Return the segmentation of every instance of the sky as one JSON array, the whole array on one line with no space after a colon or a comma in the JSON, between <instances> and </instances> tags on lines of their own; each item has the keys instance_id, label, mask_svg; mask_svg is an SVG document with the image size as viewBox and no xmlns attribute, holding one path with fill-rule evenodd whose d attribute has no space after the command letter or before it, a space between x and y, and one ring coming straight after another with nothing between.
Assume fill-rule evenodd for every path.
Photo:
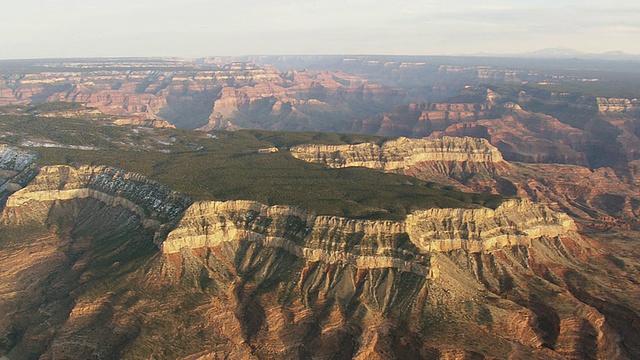
<instances>
[{"instance_id":1,"label":"sky","mask_svg":"<svg viewBox=\"0 0 640 360\"><path fill-rule=\"evenodd\" d=\"M219 55L336 54L461 55L482 53L497 54L516 54L548 48L570 48L589 53L612 51L640 54L640 3L636 0L611 0L607 2L587 0L487 0L483 1L459 0L436 1L422 0L225 0L3 0L0 10L0 59L145 56L201 57Z\"/></svg>"}]
</instances>

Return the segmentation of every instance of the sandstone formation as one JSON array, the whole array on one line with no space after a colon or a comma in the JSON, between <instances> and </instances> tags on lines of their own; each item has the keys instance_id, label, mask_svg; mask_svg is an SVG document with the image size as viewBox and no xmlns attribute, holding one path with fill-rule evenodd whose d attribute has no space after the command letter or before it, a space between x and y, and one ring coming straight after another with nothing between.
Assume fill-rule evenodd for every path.
<instances>
[{"instance_id":1,"label":"sandstone formation","mask_svg":"<svg viewBox=\"0 0 640 360\"><path fill-rule=\"evenodd\" d=\"M616 166L638 158L640 145L638 134L638 123L637 100L591 97L569 92L554 92L537 89L517 92L514 88L496 86L489 89L467 85L458 96L452 97L445 102L419 103L395 106L392 110L368 119L355 119L349 131L382 135L439 138L443 136L469 136L485 138L501 151L506 160L534 163L560 163L595 167L604 166Z\"/></svg>"},{"instance_id":2,"label":"sandstone formation","mask_svg":"<svg viewBox=\"0 0 640 360\"><path fill-rule=\"evenodd\" d=\"M598 97L597 99L598 111L602 113L623 113L635 111L639 109L640 104L638 99L613 98Z\"/></svg>"},{"instance_id":3,"label":"sandstone formation","mask_svg":"<svg viewBox=\"0 0 640 360\"><path fill-rule=\"evenodd\" d=\"M170 233L162 245L162 251L166 254L178 253L184 248L203 248L219 246L222 242L247 241L256 242L263 246L280 248L306 261L332 263L350 263L361 269L390 267L426 276L425 265L412 264L406 260L419 257L419 253L444 252L455 250L465 250L473 253L511 246L530 245L532 240L543 236L552 237L564 235L576 230L572 220L565 215L552 212L547 208L526 201L512 200L502 204L496 210L486 209L431 209L410 214L405 222L351 220L344 218L312 215L298 209L279 206L269 207L258 203L246 201L212 202L196 203L189 208L175 230ZM396 240L408 237L419 252L401 251ZM288 227L294 225L301 232L296 239L287 238ZM359 236L361 245L351 248L347 239Z\"/></svg>"},{"instance_id":4,"label":"sandstone formation","mask_svg":"<svg viewBox=\"0 0 640 360\"><path fill-rule=\"evenodd\" d=\"M103 166L99 167L83 166L76 168L64 165L43 167L29 185L13 194L7 201L4 213L4 222L12 224L17 224L31 217L38 219L45 217L51 203L70 200L91 198L99 201L111 207L121 207L138 217L143 226L155 230L159 230L161 226L177 216L191 203L191 199L187 196L175 192L162 184L146 179L138 174ZM33 212L22 212L20 208L30 208Z\"/></svg>"},{"instance_id":5,"label":"sandstone formation","mask_svg":"<svg viewBox=\"0 0 640 360\"><path fill-rule=\"evenodd\" d=\"M501 153L484 139L466 137L462 138L444 137L440 139L414 139L402 138L387 141L380 145L373 143L366 143L354 145L300 145L290 149L293 156L304 161L324 164L333 168L340 168L358 166L389 172L396 172L418 177L422 179L444 183L451 183L451 178L463 183L473 176L478 182L489 181L507 171L510 167L503 159Z\"/></svg>"},{"instance_id":6,"label":"sandstone formation","mask_svg":"<svg viewBox=\"0 0 640 360\"><path fill-rule=\"evenodd\" d=\"M557 303L545 299L547 306L511 291L527 282L527 268L546 269L550 266L573 267L577 257L591 253L589 244L575 235L573 222L569 218L528 202L513 201L495 210L432 210L409 217L405 223L361 221L313 216L295 208L269 207L253 202L214 202L194 204L164 242L163 251L167 260L166 271L181 281L196 277L202 265L216 288L227 281L220 273L236 274L239 278L233 293L224 296L237 310L217 306L205 316L212 322L225 325L215 334L229 340L197 355L204 358L251 352L256 358L275 356L297 357L315 354L334 354L339 351L355 358L383 357L392 354L405 356L445 358L454 353L464 354L469 350L440 348L424 332L424 324L397 320L404 312L417 319L432 316L438 307L462 307L463 298L481 303L482 287L506 298L490 305L479 305L479 310L503 340L496 341L492 350L494 356L502 357L514 350L499 350L506 338L528 349L521 356L550 358L579 357L584 346L593 346L598 357L621 356L616 337L597 310L576 300L572 294L563 291ZM322 323L322 336L310 338L309 321ZM443 334L436 336L438 343L459 344L460 339L454 340ZM583 337L585 327L602 339L598 343ZM488 232L487 241L472 241L479 232ZM349 316L350 312L362 314L362 320L356 321ZM460 316L459 310L448 314L450 322ZM520 251L537 255L524 261ZM473 330L477 337L485 331L480 327ZM394 347L394 339L401 339L402 347ZM284 285L292 281L298 285L292 289ZM358 337L358 345L349 345ZM558 255L568 250L572 255ZM274 281L282 285L273 288ZM407 296L415 301L407 303Z\"/></svg>"},{"instance_id":7,"label":"sandstone formation","mask_svg":"<svg viewBox=\"0 0 640 360\"><path fill-rule=\"evenodd\" d=\"M385 114L380 118L368 119L354 122L351 132L374 133L387 136L406 136L419 137L426 136L435 131L441 131L454 124L477 121L488 117L489 103L484 101L476 103L436 102L432 103L412 103L407 106L403 105L395 106L391 112Z\"/></svg>"},{"instance_id":8,"label":"sandstone formation","mask_svg":"<svg viewBox=\"0 0 640 360\"><path fill-rule=\"evenodd\" d=\"M0 348L9 359L37 355L47 359L103 357L107 358L165 356L176 358L295 358L311 356L344 356L348 358L385 358L389 356L444 359L461 356L544 358L582 357L587 347L595 358L629 358L635 351L633 328L616 321L632 304L611 308L590 298L593 290L609 301L616 301L600 287L605 275L594 276L586 288L572 274L586 266L585 260L601 261L591 241L580 236L571 218L525 200L510 200L495 209L435 209L413 212L404 222L360 220L315 215L293 206L267 206L251 201L195 202L139 175L105 167L45 166L31 183L8 198L0 233L14 237L25 225L33 229L24 239L38 246L9 242L0 251L3 260L0 293L0 309L7 315L0 323ZM166 341L166 327L172 328L172 340ZM153 252L154 241L162 248Z\"/></svg>"},{"instance_id":9,"label":"sandstone formation","mask_svg":"<svg viewBox=\"0 0 640 360\"><path fill-rule=\"evenodd\" d=\"M407 231L414 244L424 251L449 251L461 249L471 252L479 252L511 246L531 246L531 240L543 237L555 237L564 235L577 230L573 220L565 214L553 212L544 206L536 205L525 200L511 200L500 205L496 210L488 209L433 209L417 212L408 216L407 221Z\"/></svg>"},{"instance_id":10,"label":"sandstone formation","mask_svg":"<svg viewBox=\"0 0 640 360\"><path fill-rule=\"evenodd\" d=\"M35 152L27 151L14 147L2 144L0 146L0 203L4 204L8 196L21 188L31 181L37 173L37 169L31 166L38 156Z\"/></svg>"},{"instance_id":11,"label":"sandstone formation","mask_svg":"<svg viewBox=\"0 0 640 360\"><path fill-rule=\"evenodd\" d=\"M234 62L218 66L184 62L179 64L168 61L140 61L139 63L125 64L102 63L98 61L81 64L93 69L79 72L75 63L61 64L59 71L43 72L37 71L8 75L0 83L0 105L27 105L45 102L68 102L81 103L107 114L119 117L118 123L150 126L233 130L240 128L295 130L341 130L349 128L353 117L365 118L400 101L404 95L403 91L378 84L371 84L365 79L342 72L324 71L279 71L270 66L259 66L250 62Z\"/></svg>"},{"instance_id":12,"label":"sandstone formation","mask_svg":"<svg viewBox=\"0 0 640 360\"><path fill-rule=\"evenodd\" d=\"M363 117L371 113L367 108L375 109L392 104L402 98L404 92L379 85L370 84L362 79L343 73L335 73L323 71L291 71L282 74L280 79L237 87L226 86L221 89L219 97L215 102L208 124L200 128L207 131L214 129L232 130L240 128L274 129L285 130L312 130L329 131L345 129L349 126L353 117Z\"/></svg>"},{"instance_id":13,"label":"sandstone formation","mask_svg":"<svg viewBox=\"0 0 640 360\"><path fill-rule=\"evenodd\" d=\"M354 127L352 131L374 133L385 135L439 138L445 136L463 137L468 136L484 138L499 149L507 160L540 163L566 163L582 165L588 164L588 155L584 152L590 147L595 146L596 140L594 136L585 131L563 123L551 116L523 110L518 103L499 100L499 95L489 90L484 101L476 103L451 103L417 104L395 107L393 112L383 115L381 122L374 119L363 121L361 126Z\"/></svg>"},{"instance_id":14,"label":"sandstone formation","mask_svg":"<svg viewBox=\"0 0 640 360\"><path fill-rule=\"evenodd\" d=\"M628 222L635 223L640 213L640 197L637 166L630 165L621 169L603 168L592 170L577 165L510 163L505 162L499 151L483 139L442 137L442 139L410 139L402 138L385 142L380 146L374 143L366 143L355 145L302 145L291 148L292 155L301 160L323 164L335 168L358 166L389 172L398 172L425 180L454 185L463 190L490 191L506 195L517 195L546 205L557 211L567 212L577 218L598 223L604 217L628 218Z\"/></svg>"},{"instance_id":15,"label":"sandstone formation","mask_svg":"<svg viewBox=\"0 0 640 360\"><path fill-rule=\"evenodd\" d=\"M637 112L632 111L634 101L623 99L608 99L585 96L578 93L566 92L555 92L540 90L516 91L500 90L500 98L497 103L505 105L511 102L519 104L520 109L514 111L510 109L502 114L501 121L509 121L509 124L483 122L483 126L490 126L490 142L502 150L507 160L533 162L532 155L541 157L541 162L562 163L600 167L623 166L625 162L637 159L640 140L637 135L638 121ZM623 110L629 102L629 111Z\"/></svg>"}]
</instances>

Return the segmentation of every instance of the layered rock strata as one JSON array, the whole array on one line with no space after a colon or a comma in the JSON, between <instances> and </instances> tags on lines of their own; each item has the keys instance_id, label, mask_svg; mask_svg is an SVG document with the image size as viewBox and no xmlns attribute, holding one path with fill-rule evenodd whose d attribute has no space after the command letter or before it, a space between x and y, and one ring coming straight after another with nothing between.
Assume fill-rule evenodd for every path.
<instances>
[{"instance_id":1,"label":"layered rock strata","mask_svg":"<svg viewBox=\"0 0 640 360\"><path fill-rule=\"evenodd\" d=\"M22 207L45 207L52 202L79 199L93 198L111 206L121 206L139 216L145 227L159 229L161 225L174 219L191 204L191 199L187 196L177 193L166 186L157 182L149 180L139 174L105 166L81 166L77 168L64 165L43 167L29 185L13 194L7 201L5 211L5 221L20 221L20 212L16 210Z\"/></svg>"},{"instance_id":2,"label":"layered rock strata","mask_svg":"<svg viewBox=\"0 0 640 360\"><path fill-rule=\"evenodd\" d=\"M31 181L36 175L38 171L32 165L37 158L37 154L35 152L24 150L4 144L0 144L0 204L4 204L8 196L21 188Z\"/></svg>"},{"instance_id":3,"label":"layered rock strata","mask_svg":"<svg viewBox=\"0 0 640 360\"><path fill-rule=\"evenodd\" d=\"M567 291L563 274L579 269L578 258L592 253L588 243L575 232L575 224L566 216L525 200L508 200L495 209L433 209L413 212L405 221L367 221L315 215L291 206L268 206L251 201L195 202L137 174L105 167L46 166L29 185L11 196L4 211L5 232L19 235L20 227L34 221L46 224L25 243L0 248L0 254L10 261L0 273L6 286L0 289L0 307L8 316L0 325L0 335L9 358L24 358L30 351L48 359L97 357L109 353L116 357L145 358L162 355L173 358L218 358L235 354L247 358L334 356L359 359L382 358L392 353L399 357L444 359L454 356L478 356L547 358L578 357L589 347L601 359L625 353L618 337L627 327L611 327L607 308L594 300L587 306ZM151 238L158 223L172 224L158 254L153 254ZM157 338L168 327L173 329L174 341ZM490 349L476 343L479 338L493 343ZM29 279L41 279L36 287L27 286ZM38 288L48 289L43 297L35 296ZM37 325L46 322L59 332ZM53 270L49 278L40 275ZM37 243L40 248L24 246Z\"/></svg>"},{"instance_id":4,"label":"layered rock strata","mask_svg":"<svg viewBox=\"0 0 640 360\"><path fill-rule=\"evenodd\" d=\"M68 102L83 103L106 114L122 117L118 122L124 124L142 124L148 126L234 130L240 128L258 128L276 130L349 130L353 118L364 118L374 115L381 107L388 108L401 101L405 95L404 91L379 84L373 84L362 78L341 72L308 70L281 72L270 66L259 66L250 62L235 62L221 66L210 65L205 68L194 62L183 62L176 68L173 62L142 60L138 63L105 64L98 62L83 64L92 69L78 73L75 63L58 63L58 71L8 74L0 80L0 105L25 105L46 102Z\"/></svg>"},{"instance_id":5,"label":"layered rock strata","mask_svg":"<svg viewBox=\"0 0 640 360\"><path fill-rule=\"evenodd\" d=\"M409 214L405 222L355 220L329 216L315 216L295 208L280 206L271 207L250 201L204 202L195 203L187 211L175 230L170 233L162 246L164 254L178 253L184 248L211 248L226 242L245 240L258 243L264 246L280 248L307 261L332 263L341 262L354 264L359 268L377 268L392 267L422 275L428 275L420 254L458 250L465 250L473 253L482 252L509 246L530 245L532 240L543 237L554 237L568 234L576 230L575 225L569 217L525 200L508 200L496 209L429 209ZM406 248L398 245L405 245L407 238L412 245Z\"/></svg>"},{"instance_id":6,"label":"layered rock strata","mask_svg":"<svg viewBox=\"0 0 640 360\"><path fill-rule=\"evenodd\" d=\"M627 219L635 223L640 212L640 198L633 162L626 167L617 169L607 168L591 169L575 165L512 163L504 161L499 151L482 139L445 137L441 139L400 139L385 142L382 146L372 143L353 145L301 145L291 149L292 155L301 160L323 164L333 168L360 166L387 172L398 172L421 179L455 186L461 189L482 192L492 192L510 196L517 196L547 205L556 211L568 213L574 217L586 219L599 227L600 218L610 216ZM584 180L576 182L576 177Z\"/></svg>"},{"instance_id":7,"label":"layered rock strata","mask_svg":"<svg viewBox=\"0 0 640 360\"><path fill-rule=\"evenodd\" d=\"M410 139L401 137L395 140L389 140L380 145L373 143L365 143L354 145L320 145L312 144L296 146L290 149L292 156L304 161L323 164L333 168L362 167L389 172L393 172L418 177L422 179L448 184L453 179L459 182L464 182L472 177L479 181L493 182L493 178L504 173L509 169L509 165L502 157L501 153L484 139L467 137L458 138L452 137L444 137L440 139Z\"/></svg>"},{"instance_id":8,"label":"layered rock strata","mask_svg":"<svg viewBox=\"0 0 640 360\"><path fill-rule=\"evenodd\" d=\"M640 107L640 101L637 99L615 98L610 98L598 97L596 101L597 101L598 111L601 113L624 113L633 111L637 111Z\"/></svg>"}]
</instances>

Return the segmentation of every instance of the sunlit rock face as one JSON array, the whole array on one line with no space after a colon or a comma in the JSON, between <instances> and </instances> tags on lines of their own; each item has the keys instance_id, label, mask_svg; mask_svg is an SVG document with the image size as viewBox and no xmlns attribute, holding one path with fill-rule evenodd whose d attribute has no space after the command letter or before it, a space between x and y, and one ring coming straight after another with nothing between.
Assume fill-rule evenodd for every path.
<instances>
[{"instance_id":1,"label":"sunlit rock face","mask_svg":"<svg viewBox=\"0 0 640 360\"><path fill-rule=\"evenodd\" d=\"M398 173L437 183L456 186L466 191L487 192L496 192L496 182L502 175L511 172L511 166L503 158L500 152L485 139L468 137L445 137L438 139L417 139L401 138L386 141L380 145L376 143L365 143L354 145L321 145L311 144L292 147L290 151L293 156L304 161L323 164L333 168L362 167L388 172Z\"/></svg>"},{"instance_id":2,"label":"sunlit rock face","mask_svg":"<svg viewBox=\"0 0 640 360\"><path fill-rule=\"evenodd\" d=\"M143 226L160 232L173 219L180 215L191 203L191 199L187 196L177 193L164 185L147 179L142 175L104 166L81 166L77 168L65 165L43 167L39 169L38 174L26 187L16 192L7 199L3 218L6 223L19 223L32 220L42 222L46 221L48 214L52 205L58 202L86 199L90 198L105 204L110 207L119 208L128 213L135 214Z\"/></svg>"},{"instance_id":3,"label":"sunlit rock face","mask_svg":"<svg viewBox=\"0 0 640 360\"><path fill-rule=\"evenodd\" d=\"M4 204L8 196L14 192L20 189L32 180L36 175L38 170L32 165L37 158L37 153L17 148L9 145L1 144L0 147L0 204Z\"/></svg>"},{"instance_id":4,"label":"sunlit rock face","mask_svg":"<svg viewBox=\"0 0 640 360\"><path fill-rule=\"evenodd\" d=\"M599 311L577 299L570 291L561 290L565 283L542 285L559 290L559 298L537 297L517 293L521 287L533 286L532 280L545 272L573 268L594 251L590 242L577 234L575 223L567 216L524 200L511 200L494 209L434 209L415 212L402 222L357 220L311 214L295 207L263 205L252 201L198 202L191 206L162 245L165 274L181 282L202 281L203 271L210 287L223 290L235 278L233 289L211 304L215 310L207 312L207 320L225 330L216 330L216 335L228 339L226 345L216 345L199 356L213 357L228 353L243 353L249 343L257 358L270 355L331 354L347 350L350 358L382 357L389 353L446 359L455 354L480 354L464 345L442 348L422 333L428 329L424 322L444 307L451 321L468 316L464 306L488 323L470 325L479 336L494 339L499 345L491 351L499 358L515 351L506 343L517 342L525 356L555 358L578 356L584 346L593 346L604 357L618 353L617 336ZM309 338L312 323L322 328L322 337ZM343 348L336 336L350 343L356 339L359 345ZM582 331L585 327L601 338L596 342ZM389 341L397 337L403 339L403 347L396 347ZM498 294L494 303L486 303L485 294ZM486 332L489 322L493 333ZM344 306L353 310L345 313Z\"/></svg>"},{"instance_id":5,"label":"sunlit rock face","mask_svg":"<svg viewBox=\"0 0 640 360\"><path fill-rule=\"evenodd\" d=\"M181 221L162 244L162 251L166 254L178 253L184 248L216 247L223 243L243 240L254 241L265 246L281 248L309 261L340 262L359 264L363 267L398 267L411 272L411 267L397 247L399 239L409 240L416 248L405 255L410 259L421 253L461 250L479 252L519 245L529 246L533 240L543 237L557 237L575 232L576 228L573 220L564 214L554 212L543 206L524 200L508 200L496 209L432 209L413 212L404 222L359 220L327 216L315 216L296 208L281 206L269 207L252 201L201 202L193 204L186 212ZM360 236L363 243L372 242L368 245L350 244L346 239Z\"/></svg>"},{"instance_id":6,"label":"sunlit rock face","mask_svg":"<svg viewBox=\"0 0 640 360\"><path fill-rule=\"evenodd\" d=\"M640 109L640 103L637 99L615 98L610 98L598 97L597 99L598 111L602 113L620 113L636 111Z\"/></svg>"},{"instance_id":7,"label":"sunlit rock face","mask_svg":"<svg viewBox=\"0 0 640 360\"><path fill-rule=\"evenodd\" d=\"M448 177L459 179L473 175L489 177L503 173L509 166L503 159L501 153L484 139L465 137L461 138L445 137L436 140L399 138L395 140L389 140L380 145L373 143L366 143L354 145L300 145L290 149L293 156L304 161L324 164L333 168L356 167L363 167L390 172L398 172L410 175L416 170L430 166L434 173Z\"/></svg>"},{"instance_id":8,"label":"sunlit rock face","mask_svg":"<svg viewBox=\"0 0 640 360\"><path fill-rule=\"evenodd\" d=\"M343 356L358 359L398 357L447 359L469 357L580 358L588 348L600 358L633 358L634 330L616 319L634 316L628 305L621 305L608 295L594 298L606 275L594 275L586 285L580 275L587 261L604 261L596 243L579 235L570 217L526 200L508 200L496 208L416 210L403 221L357 220L316 214L291 206L268 206L252 201L213 201L192 203L190 199L140 175L102 166L43 166L36 177L7 199L0 234L11 238L0 250L3 261L0 265L0 310L6 315L0 323L0 351L11 359L34 355L47 359L82 359L112 354L105 358L147 358L160 355L175 358L286 358ZM500 159L489 151L481 151L478 159ZM171 340L165 337L167 327L173 330Z\"/></svg>"}]
</instances>

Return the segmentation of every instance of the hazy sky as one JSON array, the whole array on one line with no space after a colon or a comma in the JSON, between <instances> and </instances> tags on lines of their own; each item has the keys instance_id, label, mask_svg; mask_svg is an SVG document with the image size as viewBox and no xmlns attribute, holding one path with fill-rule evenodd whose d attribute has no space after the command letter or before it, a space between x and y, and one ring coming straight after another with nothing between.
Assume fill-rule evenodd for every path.
<instances>
[{"instance_id":1,"label":"hazy sky","mask_svg":"<svg viewBox=\"0 0 640 360\"><path fill-rule=\"evenodd\" d=\"M553 47L568 47L587 52L618 50L640 55L640 3L636 0L611 0L607 2L587 0L500 0L472 1L386 0L273 0L269 1L241 0L3 0L0 10L0 58L83 57L114 56L177 56L196 57L212 55L282 54L429 54L518 53Z\"/></svg>"}]
</instances>

